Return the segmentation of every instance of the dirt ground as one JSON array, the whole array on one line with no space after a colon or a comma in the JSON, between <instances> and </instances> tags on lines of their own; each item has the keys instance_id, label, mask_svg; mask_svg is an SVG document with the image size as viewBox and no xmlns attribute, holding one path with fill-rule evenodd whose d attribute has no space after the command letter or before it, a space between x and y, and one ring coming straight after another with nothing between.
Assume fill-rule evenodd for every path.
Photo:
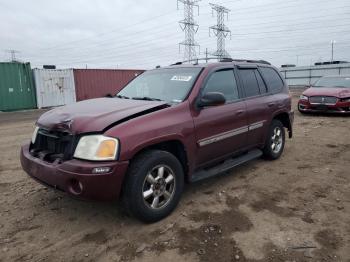
<instances>
[{"instance_id":1,"label":"dirt ground","mask_svg":"<svg viewBox=\"0 0 350 262\"><path fill-rule=\"evenodd\" d=\"M258 159L235 169L229 174L187 186L180 204L172 215L158 223L146 225L125 215L119 203L99 203L74 200L62 193L47 189L30 179L21 169L19 159L19 146L31 137L35 120L43 111L31 111L12 113L0 113L0 261L177 261L345 261L350 262L350 117L303 115L296 111L293 140L288 140L282 158L272 162ZM299 93L293 91L294 107Z\"/></svg>"}]
</instances>

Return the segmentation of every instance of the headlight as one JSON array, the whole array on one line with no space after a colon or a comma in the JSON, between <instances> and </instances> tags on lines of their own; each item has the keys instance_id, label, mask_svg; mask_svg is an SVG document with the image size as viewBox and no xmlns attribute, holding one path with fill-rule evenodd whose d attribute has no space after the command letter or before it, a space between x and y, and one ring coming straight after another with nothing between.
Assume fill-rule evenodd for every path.
<instances>
[{"instance_id":1,"label":"headlight","mask_svg":"<svg viewBox=\"0 0 350 262\"><path fill-rule=\"evenodd\" d=\"M100 135L89 135L81 137L75 150L74 155L75 158L98 161L115 160L116 158L119 147L119 143L117 139Z\"/></svg>"},{"instance_id":2,"label":"headlight","mask_svg":"<svg viewBox=\"0 0 350 262\"><path fill-rule=\"evenodd\" d=\"M34 144L36 140L39 128L39 127L36 126L34 132L33 132L31 140L32 144Z\"/></svg>"},{"instance_id":3,"label":"headlight","mask_svg":"<svg viewBox=\"0 0 350 262\"><path fill-rule=\"evenodd\" d=\"M300 95L300 100L308 100L308 97L304 95Z\"/></svg>"}]
</instances>

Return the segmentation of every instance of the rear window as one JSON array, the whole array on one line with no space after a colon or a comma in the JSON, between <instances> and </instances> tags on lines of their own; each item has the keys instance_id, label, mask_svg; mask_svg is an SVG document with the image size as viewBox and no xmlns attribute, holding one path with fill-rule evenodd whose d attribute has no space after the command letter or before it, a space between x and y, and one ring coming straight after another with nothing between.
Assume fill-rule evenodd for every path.
<instances>
[{"instance_id":1,"label":"rear window","mask_svg":"<svg viewBox=\"0 0 350 262\"><path fill-rule=\"evenodd\" d=\"M275 92L279 91L283 88L284 84L281 78L277 72L272 68L266 67L261 67L260 69L270 92Z\"/></svg>"}]
</instances>

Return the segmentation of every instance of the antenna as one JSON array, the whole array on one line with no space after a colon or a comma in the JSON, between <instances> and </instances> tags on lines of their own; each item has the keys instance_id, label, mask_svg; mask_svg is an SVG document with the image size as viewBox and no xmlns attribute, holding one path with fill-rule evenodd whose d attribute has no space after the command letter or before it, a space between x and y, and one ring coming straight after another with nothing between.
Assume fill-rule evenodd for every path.
<instances>
[{"instance_id":1,"label":"antenna","mask_svg":"<svg viewBox=\"0 0 350 262\"><path fill-rule=\"evenodd\" d=\"M217 19L217 24L213 26L209 27L209 37L212 30L217 38L217 50L211 55L217 56L219 60L220 59L225 58L230 58L230 57L229 53L225 50L225 39L229 34L231 38L231 31L224 23L224 17L226 13L228 19L228 14L230 10L223 6L222 6L215 4L210 3L210 4L212 8L212 14L216 11Z\"/></svg>"},{"instance_id":2,"label":"antenna","mask_svg":"<svg viewBox=\"0 0 350 262\"><path fill-rule=\"evenodd\" d=\"M193 8L196 7L198 8L198 15L199 13L199 5L196 3L200 1L201 0L177 0L177 4L178 6L179 2L183 3L184 7L184 19L180 21L179 20L180 27L185 33L185 40L179 43L179 48L182 44L185 48L184 56L184 60L189 61L197 60L196 59L197 55L196 54L196 47L200 48L199 47L199 45L194 39L195 32L196 34L198 30L198 24L194 21L193 14Z\"/></svg>"}]
</instances>

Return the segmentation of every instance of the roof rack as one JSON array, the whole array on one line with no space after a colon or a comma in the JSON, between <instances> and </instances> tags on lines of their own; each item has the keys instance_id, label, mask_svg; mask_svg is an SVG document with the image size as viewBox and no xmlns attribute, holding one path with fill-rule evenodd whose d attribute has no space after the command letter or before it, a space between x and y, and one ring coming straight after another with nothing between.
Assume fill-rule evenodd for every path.
<instances>
[{"instance_id":1,"label":"roof rack","mask_svg":"<svg viewBox=\"0 0 350 262\"><path fill-rule=\"evenodd\" d=\"M241 62L254 63L258 63L271 65L271 63L268 63L270 62L264 60L260 60L240 59L224 58L219 61L221 62Z\"/></svg>"},{"instance_id":2,"label":"roof rack","mask_svg":"<svg viewBox=\"0 0 350 262\"><path fill-rule=\"evenodd\" d=\"M172 66L177 65L181 65L185 63L193 62L194 64L198 64L198 61L204 61L213 60L213 59L217 60L220 58L214 57L209 57L205 58L198 58L190 60L180 61L182 62L177 62L173 64L170 65Z\"/></svg>"},{"instance_id":3,"label":"roof rack","mask_svg":"<svg viewBox=\"0 0 350 262\"><path fill-rule=\"evenodd\" d=\"M171 64L171 66L178 65L182 65L183 63L194 62L195 65L198 64L198 61L218 60L220 62L239 62L254 63L258 63L270 65L272 64L264 60L255 60L239 59L225 58L211 57L207 57L205 58L196 58L196 59L179 62L177 62L173 64Z\"/></svg>"},{"instance_id":4,"label":"roof rack","mask_svg":"<svg viewBox=\"0 0 350 262\"><path fill-rule=\"evenodd\" d=\"M170 65L172 66L176 65L180 65L184 63L182 62L177 62L173 64Z\"/></svg>"}]
</instances>

